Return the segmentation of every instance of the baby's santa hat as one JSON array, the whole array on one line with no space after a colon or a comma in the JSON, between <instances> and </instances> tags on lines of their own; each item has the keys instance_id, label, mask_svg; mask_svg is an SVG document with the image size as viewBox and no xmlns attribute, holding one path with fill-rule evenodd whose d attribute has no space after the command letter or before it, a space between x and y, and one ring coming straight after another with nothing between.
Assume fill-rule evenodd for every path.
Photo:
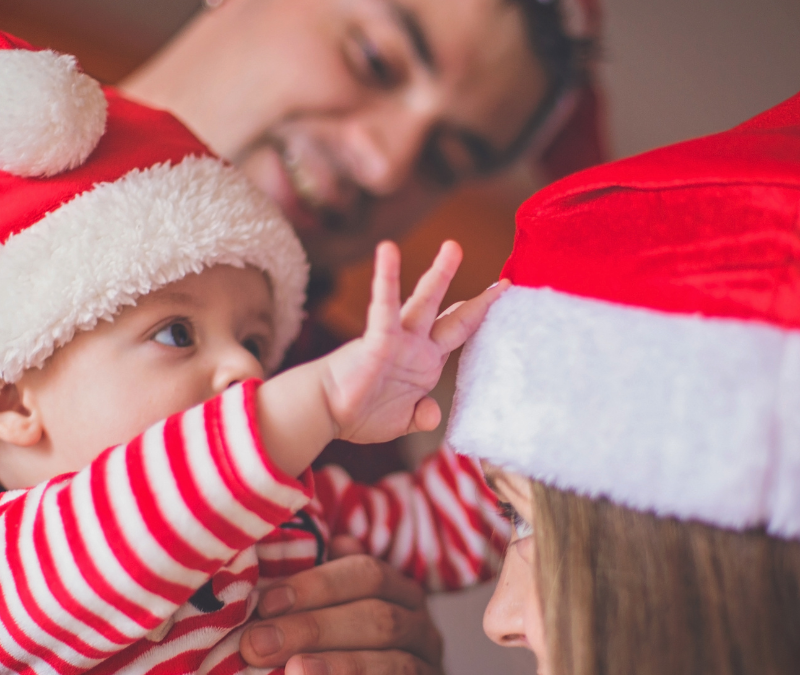
<instances>
[{"instance_id":1,"label":"baby's santa hat","mask_svg":"<svg viewBox=\"0 0 800 675\"><path fill-rule=\"evenodd\" d=\"M462 356L448 441L458 452L479 457L557 487L593 497L602 496L633 509L736 529L764 526L771 535L800 538L800 97L796 97L727 132L661 149L574 175L537 193L518 211L515 247L501 275L515 284L494 304Z\"/></svg>"},{"instance_id":2,"label":"baby's santa hat","mask_svg":"<svg viewBox=\"0 0 800 675\"><path fill-rule=\"evenodd\" d=\"M277 207L235 169L213 155L193 134L169 113L153 110L128 100L112 89L103 87L81 71L73 57L35 49L18 39L0 32L0 316L0 382L14 383L26 368L40 367L56 348L69 342L77 331L90 329L101 319L111 319L123 306L134 304L137 297L212 265L253 266L267 275L273 292L274 339L266 362L274 369L300 328L308 268L302 247Z\"/></svg>"}]
</instances>

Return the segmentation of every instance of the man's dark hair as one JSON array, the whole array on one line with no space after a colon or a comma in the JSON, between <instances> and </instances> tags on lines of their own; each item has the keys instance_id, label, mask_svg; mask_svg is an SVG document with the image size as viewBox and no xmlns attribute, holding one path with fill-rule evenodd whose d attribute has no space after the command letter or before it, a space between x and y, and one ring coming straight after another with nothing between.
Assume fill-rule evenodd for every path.
<instances>
[{"instance_id":1,"label":"man's dark hair","mask_svg":"<svg viewBox=\"0 0 800 675\"><path fill-rule=\"evenodd\" d=\"M577 39L569 36L565 29L560 0L506 0L520 7L526 24L526 30L531 47L545 68L548 84L544 97L507 155L499 159L499 164L512 161L523 152L531 139L547 120L562 97L572 90L586 85L589 79L589 63L594 54L595 44L591 38Z\"/></svg>"}]
</instances>

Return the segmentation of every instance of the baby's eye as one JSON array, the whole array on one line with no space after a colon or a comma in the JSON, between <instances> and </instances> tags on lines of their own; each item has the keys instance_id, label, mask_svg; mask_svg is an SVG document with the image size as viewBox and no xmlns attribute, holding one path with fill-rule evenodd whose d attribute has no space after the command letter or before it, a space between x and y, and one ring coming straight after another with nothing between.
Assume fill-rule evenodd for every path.
<instances>
[{"instance_id":1,"label":"baby's eye","mask_svg":"<svg viewBox=\"0 0 800 675\"><path fill-rule=\"evenodd\" d=\"M533 528L531 524L526 521L510 503L506 502L498 501L498 508L501 515L510 521L518 539L523 539L533 534Z\"/></svg>"},{"instance_id":2,"label":"baby's eye","mask_svg":"<svg viewBox=\"0 0 800 675\"><path fill-rule=\"evenodd\" d=\"M167 346L181 348L185 348L193 346L194 342L191 325L187 321L181 320L176 320L158 331L153 337L154 341Z\"/></svg>"},{"instance_id":3,"label":"baby's eye","mask_svg":"<svg viewBox=\"0 0 800 675\"><path fill-rule=\"evenodd\" d=\"M254 338L249 338L243 341L242 346L256 358L256 360L261 361L263 352L262 347L258 340Z\"/></svg>"}]
</instances>

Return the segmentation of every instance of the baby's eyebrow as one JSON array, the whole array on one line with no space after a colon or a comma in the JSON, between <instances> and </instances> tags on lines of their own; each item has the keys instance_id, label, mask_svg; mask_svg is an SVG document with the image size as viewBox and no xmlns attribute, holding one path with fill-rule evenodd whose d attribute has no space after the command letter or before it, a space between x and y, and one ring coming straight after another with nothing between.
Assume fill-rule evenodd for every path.
<instances>
[{"instance_id":1,"label":"baby's eyebrow","mask_svg":"<svg viewBox=\"0 0 800 675\"><path fill-rule=\"evenodd\" d=\"M159 304L177 304L187 306L194 308L203 308L205 304L202 299L195 295L189 293L178 291L163 291L165 292L152 294L148 301Z\"/></svg>"}]
</instances>

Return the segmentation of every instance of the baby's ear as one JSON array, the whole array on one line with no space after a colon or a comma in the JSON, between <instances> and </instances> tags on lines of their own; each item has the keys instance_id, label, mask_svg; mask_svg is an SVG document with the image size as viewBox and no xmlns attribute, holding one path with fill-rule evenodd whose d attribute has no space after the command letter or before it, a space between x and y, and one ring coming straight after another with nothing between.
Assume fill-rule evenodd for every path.
<instances>
[{"instance_id":1,"label":"baby's ear","mask_svg":"<svg viewBox=\"0 0 800 675\"><path fill-rule=\"evenodd\" d=\"M43 434L43 428L41 422L41 416L33 406L26 406L22 390L15 384L7 384L0 382L0 441L23 447L29 447L39 442Z\"/></svg>"}]
</instances>

